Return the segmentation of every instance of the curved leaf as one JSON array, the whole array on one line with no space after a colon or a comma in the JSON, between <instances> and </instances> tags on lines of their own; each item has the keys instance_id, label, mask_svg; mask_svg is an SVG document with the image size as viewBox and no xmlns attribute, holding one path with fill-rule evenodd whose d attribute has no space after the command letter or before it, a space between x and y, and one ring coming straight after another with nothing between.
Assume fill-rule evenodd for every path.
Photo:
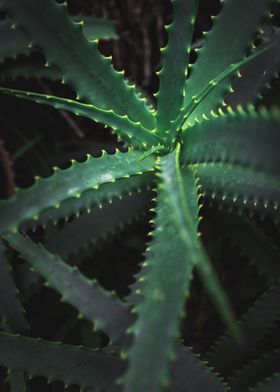
<instances>
[{"instance_id":1,"label":"curved leaf","mask_svg":"<svg viewBox=\"0 0 280 392\"><path fill-rule=\"evenodd\" d=\"M261 172L235 165L219 163L213 163L209 164L196 164L192 166L202 186L203 192L222 206L227 206L231 209L244 210L248 210L253 213L256 212L264 216L272 216L279 221L280 182L278 177L269 173Z\"/></svg>"},{"instance_id":2,"label":"curved leaf","mask_svg":"<svg viewBox=\"0 0 280 392\"><path fill-rule=\"evenodd\" d=\"M38 93L34 93L27 91L16 90L0 87L0 92L33 101L37 103L51 106L55 108L70 111L76 115L85 117L104 124L115 130L119 135L130 143L146 148L151 147L155 144L160 144L161 139L140 125L140 123L134 123L126 116L119 116L111 110L104 110L90 104L86 104L76 101Z\"/></svg>"},{"instance_id":3,"label":"curved leaf","mask_svg":"<svg viewBox=\"0 0 280 392\"><path fill-rule=\"evenodd\" d=\"M279 390L280 386L280 373L277 373L271 377L267 379L263 382L259 384L256 388L251 389L250 392L276 392Z\"/></svg>"},{"instance_id":4,"label":"curved leaf","mask_svg":"<svg viewBox=\"0 0 280 392\"><path fill-rule=\"evenodd\" d=\"M149 189L154 180L154 176L153 173L143 173L145 174L133 176L128 178L117 179L115 182L102 184L98 189L90 190L83 192L80 198L73 198L65 200L61 203L59 208L50 208L42 212L39 216L38 220L28 220L19 226L21 231L25 232L30 229L34 230L38 227L41 226L45 227L47 223L51 221L55 224L61 219L67 220L72 216L78 217L81 213L85 212L89 213L93 207L97 207L101 208L105 202L111 203L116 198L120 198L132 192L138 192L144 189Z\"/></svg>"},{"instance_id":5,"label":"curved leaf","mask_svg":"<svg viewBox=\"0 0 280 392\"><path fill-rule=\"evenodd\" d=\"M233 90L225 99L226 104L235 107L241 105L245 106L250 103L254 103L260 96L263 91L280 71L280 29L267 24L262 29L262 33L259 37L261 42L257 50L272 42L276 42L276 45L262 56L257 59L252 63L246 65L240 69L240 73L241 77L237 78L233 81L232 88Z\"/></svg>"},{"instance_id":6,"label":"curved leaf","mask_svg":"<svg viewBox=\"0 0 280 392\"><path fill-rule=\"evenodd\" d=\"M59 4L53 0L46 0L42 3L35 0L27 0L23 2L19 0L1 0L0 4L11 16L16 26L22 29L29 37L31 46L38 46L43 52L47 60L48 64L57 66L62 72L64 82L71 84L77 92L80 98L101 108L114 111L119 115L127 114L132 121L136 122L140 121L146 128L153 129L155 125L154 117L142 101L137 98L134 88L125 84L121 75L114 71L111 66L110 61L106 59L99 53L96 41L90 42L84 37L82 24L73 22L67 12L66 3Z\"/></svg>"},{"instance_id":7,"label":"curved leaf","mask_svg":"<svg viewBox=\"0 0 280 392\"><path fill-rule=\"evenodd\" d=\"M125 391L141 392L146 389L152 392L159 390L160 385L167 383L168 375L168 363L171 359L174 342L178 327L180 315L183 311L185 295L189 292L193 263L185 258L185 249L177 233L176 228L171 219L172 211L165 194L160 190L157 198L156 217L155 222L156 226L145 264L146 273L137 294L141 294L142 299L140 303L136 305L136 311L138 318L135 324L130 328L130 332L134 334L134 342L128 352L129 366L124 380L125 386ZM167 248L162 246L168 244Z\"/></svg>"},{"instance_id":8,"label":"curved leaf","mask_svg":"<svg viewBox=\"0 0 280 392\"><path fill-rule=\"evenodd\" d=\"M160 78L160 86L158 94L157 125L157 131L159 135L169 140L169 142L174 142L176 135L172 129L172 120L175 120L181 108L183 101L183 93L186 69L188 62L195 20L199 1L197 0L173 0L174 18L172 23L168 28L168 43L166 47L160 51L164 52L162 69L159 74Z\"/></svg>"},{"instance_id":9,"label":"curved leaf","mask_svg":"<svg viewBox=\"0 0 280 392\"><path fill-rule=\"evenodd\" d=\"M224 384L212 370L205 361L203 361L187 347L178 346L176 352L176 360L172 367L172 379L173 381L168 391L197 392L225 392L228 390L226 384Z\"/></svg>"},{"instance_id":10,"label":"curved leaf","mask_svg":"<svg viewBox=\"0 0 280 392\"><path fill-rule=\"evenodd\" d=\"M1 37L0 50L0 62L2 62L8 58L14 58L14 59L18 56L22 54L29 54L30 50L28 47L28 40L25 34L18 30L12 28L12 23L11 19L7 18L0 21L0 33Z\"/></svg>"},{"instance_id":11,"label":"curved leaf","mask_svg":"<svg viewBox=\"0 0 280 392\"><path fill-rule=\"evenodd\" d=\"M280 139L279 127L280 125L280 114L275 112L271 114L264 112L259 114L253 113L240 112L230 112L226 115L221 114L213 116L210 120L204 120L187 129L182 135L183 143L181 157L182 163L200 163L221 162L234 163L276 172L279 173L280 161L279 151Z\"/></svg>"},{"instance_id":12,"label":"curved leaf","mask_svg":"<svg viewBox=\"0 0 280 392\"><path fill-rule=\"evenodd\" d=\"M230 239L241 249L242 253L246 254L250 259L251 263L256 266L259 273L264 275L269 283L272 283L280 277L280 257L278 249L270 238L266 236L262 228L259 227L247 218L244 216L239 216L233 213L229 214L225 217L219 215L216 210L215 215L215 223L218 216L218 222L222 229L223 235L229 235Z\"/></svg>"},{"instance_id":13,"label":"curved leaf","mask_svg":"<svg viewBox=\"0 0 280 392\"><path fill-rule=\"evenodd\" d=\"M85 36L88 40L93 41L97 39L114 39L118 37L117 34L115 22L109 19L100 17L79 15L74 15L70 17L76 22L83 22L83 31Z\"/></svg>"},{"instance_id":14,"label":"curved leaf","mask_svg":"<svg viewBox=\"0 0 280 392\"><path fill-rule=\"evenodd\" d=\"M76 267L72 268L64 262L57 256L50 253L40 244L38 245L29 238L23 236L18 233L13 234L8 233L3 236L15 250L16 249L20 254L32 267L32 268L46 279L47 285L53 288L61 294L63 300L69 303L78 310L80 317L86 318L94 324L95 328L100 329L108 334L114 341L120 341L123 337L125 328L133 319L125 304L102 288L97 282L87 279Z\"/></svg>"},{"instance_id":15,"label":"curved leaf","mask_svg":"<svg viewBox=\"0 0 280 392\"><path fill-rule=\"evenodd\" d=\"M18 291L11 275L11 268L9 264L8 260L5 254L4 245L0 239L0 310L3 316L12 332L17 333L26 333L29 329L22 306L18 298Z\"/></svg>"},{"instance_id":16,"label":"curved leaf","mask_svg":"<svg viewBox=\"0 0 280 392\"><path fill-rule=\"evenodd\" d=\"M198 122L202 119L208 119L207 115L211 114L214 108L216 107L212 107L212 110L206 115L203 111L201 116L195 117L196 112L198 107L201 108L203 103L209 96L213 91L217 91L220 86L224 84L231 79L234 74L243 66L252 62L272 49L276 45L273 43L264 48L259 50L237 63L232 64L218 75L202 88L202 90L198 91L197 95L193 96L190 103L186 106L181 109L181 112L176 120L175 125L178 131L182 127L183 130L191 126L196 122ZM223 111L219 109L221 112Z\"/></svg>"},{"instance_id":17,"label":"curved leaf","mask_svg":"<svg viewBox=\"0 0 280 392\"><path fill-rule=\"evenodd\" d=\"M0 21L0 34L1 38L0 49L0 62L8 58L16 58L17 56L30 53L32 49L28 46L29 40L25 33L23 31L13 28L13 21L9 18ZM79 15L70 17L76 22L83 22L83 30L85 37L89 40L117 38L115 25L113 21L103 18L99 18L92 16L85 16Z\"/></svg>"},{"instance_id":18,"label":"curved leaf","mask_svg":"<svg viewBox=\"0 0 280 392\"><path fill-rule=\"evenodd\" d=\"M138 193L130 196L126 196L121 200L116 200L111 204L107 203L101 209L97 207L92 210L90 214L83 214L80 218L69 223L63 228L54 233L50 239L45 243L45 247L51 252L67 258L70 255L78 252L81 248L86 246L90 243L95 244L105 237L120 229L141 214L145 212L149 199L148 195Z\"/></svg>"},{"instance_id":19,"label":"curved leaf","mask_svg":"<svg viewBox=\"0 0 280 392\"><path fill-rule=\"evenodd\" d=\"M49 342L38 339L23 337L15 335L5 334L0 332L0 364L12 371L19 370L25 371L30 377L42 376L51 381L59 380L68 385L76 384L82 387L88 387L100 389L103 391L111 392L120 390L115 385L115 380L124 369L124 363L118 360L115 356L99 351L63 344L59 342Z\"/></svg>"},{"instance_id":20,"label":"curved leaf","mask_svg":"<svg viewBox=\"0 0 280 392\"><path fill-rule=\"evenodd\" d=\"M41 61L36 61L31 57L23 57L19 63L19 61L15 61L11 63L7 64L3 64L0 69L0 78L1 82L3 82L11 79L13 81L19 78L29 79L32 78L40 79L45 78L56 82L61 80L61 74L57 68L53 67L45 67Z\"/></svg>"},{"instance_id":21,"label":"curved leaf","mask_svg":"<svg viewBox=\"0 0 280 392\"><path fill-rule=\"evenodd\" d=\"M225 376L231 375L235 370L239 368L254 355L259 345L270 330L278 318L280 313L279 305L280 295L280 283L278 279L278 282L265 291L263 295L255 301L255 302L252 306L238 322L239 325L245 339L242 345L237 345L229 334L226 333L215 342L207 356L208 361L218 371Z\"/></svg>"},{"instance_id":22,"label":"curved leaf","mask_svg":"<svg viewBox=\"0 0 280 392\"><path fill-rule=\"evenodd\" d=\"M253 41L254 35L259 29L264 18L272 5L274 0L229 0L220 4L222 7L220 14L214 20L214 24L212 29L207 35L203 46L199 53L198 58L192 70L190 78L186 80L184 107L187 107L191 102L193 97L197 95L209 82L214 80L219 74L225 70L230 68L232 64L240 62L245 56L249 46ZM208 114L212 110L220 106L223 100L225 93L229 87L231 78L230 77L214 89L192 113L189 119L190 122L196 118L201 118L203 114Z\"/></svg>"},{"instance_id":23,"label":"curved leaf","mask_svg":"<svg viewBox=\"0 0 280 392\"><path fill-rule=\"evenodd\" d=\"M89 156L85 162L80 163L74 162L70 168L65 170L56 170L52 176L46 179L39 179L30 189L18 191L12 198L0 202L0 214L1 218L0 225L0 232L16 229L21 223L29 219L38 219L42 211L46 210L51 207L59 208L60 204L64 201L73 198L79 198L83 192L97 188L106 183L114 182L118 179L123 178L153 170L154 160L151 156L141 159L141 153L132 151L127 153L117 153L113 155L104 154L99 158L93 158Z\"/></svg>"},{"instance_id":24,"label":"curved leaf","mask_svg":"<svg viewBox=\"0 0 280 392\"><path fill-rule=\"evenodd\" d=\"M128 371L125 377L125 391L142 391L146 389L150 391L158 391L160 387L168 384L168 365L173 353L173 341L178 328L179 317L183 310L186 294L188 294L193 268L198 265L204 284L209 291L222 315L233 333L237 335L231 310L217 279L197 238L198 206L193 197L187 198L185 191L193 195L197 189L195 179L191 171L181 172L179 166L179 148L159 159L162 182L159 186L158 191L154 237L153 241L150 247L147 260L144 264L146 271L141 272L140 285L136 286L136 294L142 294L142 301L137 301L136 310L138 318L134 326L130 329L134 334L134 342L128 353L129 363Z\"/></svg>"},{"instance_id":25,"label":"curved leaf","mask_svg":"<svg viewBox=\"0 0 280 392\"><path fill-rule=\"evenodd\" d=\"M247 392L249 388L255 385L262 380L276 372L280 371L280 350L275 350L270 353L266 353L259 358L246 365L241 369L229 380L230 390L232 392Z\"/></svg>"}]
</instances>

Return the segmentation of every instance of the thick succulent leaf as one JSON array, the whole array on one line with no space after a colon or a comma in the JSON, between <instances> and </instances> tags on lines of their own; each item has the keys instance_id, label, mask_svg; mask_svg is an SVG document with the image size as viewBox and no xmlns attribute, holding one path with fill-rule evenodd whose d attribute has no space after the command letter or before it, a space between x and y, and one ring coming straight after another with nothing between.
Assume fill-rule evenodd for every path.
<instances>
[{"instance_id":1,"label":"thick succulent leaf","mask_svg":"<svg viewBox=\"0 0 280 392\"><path fill-rule=\"evenodd\" d=\"M238 346L236 343L228 333L225 334L215 342L207 357L208 362L218 371L225 376L232 375L235 370L239 368L253 356L262 341L279 317L280 313L279 305L280 297L280 282L278 282L265 291L265 292L252 306L238 322L239 325L244 337L244 343Z\"/></svg>"},{"instance_id":2,"label":"thick succulent leaf","mask_svg":"<svg viewBox=\"0 0 280 392\"><path fill-rule=\"evenodd\" d=\"M178 234L185 247L185 251L192 263L198 267L198 271L205 287L222 317L236 339L239 339L239 333L235 326L234 318L231 307L222 287L202 244L199 239L197 234L198 216L198 203L194 204L190 204L188 196L189 191L193 188L197 189L196 177L193 171L188 168L182 171L180 167L180 144L175 150L162 158L161 174L163 182L163 189L165 189L167 199L171 205L172 217L177 228Z\"/></svg>"},{"instance_id":3,"label":"thick succulent leaf","mask_svg":"<svg viewBox=\"0 0 280 392\"><path fill-rule=\"evenodd\" d=\"M117 357L102 352L64 344L57 342L49 342L38 339L29 338L15 335L0 333L0 364L12 371L17 370L25 371L31 377L41 376L46 378L50 381L61 381L68 385L76 384L82 387L90 387L99 390L111 392L119 390L115 385L115 380L124 369L124 363L119 361Z\"/></svg>"},{"instance_id":4,"label":"thick succulent leaf","mask_svg":"<svg viewBox=\"0 0 280 392\"><path fill-rule=\"evenodd\" d=\"M15 189L15 175L13 166L13 162L14 162L11 157L9 152L6 147L4 142L0 137L0 165L2 173L3 173L4 179L2 178L3 183L1 192L4 198L5 197L10 197L13 193Z\"/></svg>"},{"instance_id":5,"label":"thick succulent leaf","mask_svg":"<svg viewBox=\"0 0 280 392\"><path fill-rule=\"evenodd\" d=\"M264 231L253 222L245 216L240 216L236 214L227 214L227 216L221 215L215 211L215 222L218 217L218 222L224 235L228 235L235 245L236 245L241 249L242 253L249 257L252 264L255 265L259 273L265 276L268 282L273 283L276 279L280 277L280 254L278 249L271 239L265 235Z\"/></svg>"},{"instance_id":6,"label":"thick succulent leaf","mask_svg":"<svg viewBox=\"0 0 280 392\"><path fill-rule=\"evenodd\" d=\"M136 96L134 87L129 87L124 81L121 75L113 70L109 60L104 58L98 51L97 42L88 41L83 34L83 28L81 23L74 23L68 15L66 4L59 4L53 0L49 0L42 2L35 0L27 0L23 2L19 0L1 0L0 4L12 17L16 26L22 29L29 36L31 46L38 46L43 52L49 64L57 66L63 74L63 81L72 85L77 92L79 97L101 108L114 111L119 115L127 114L132 121L136 122L140 121L146 128L153 129L155 125L155 120L152 114L141 100Z\"/></svg>"},{"instance_id":7,"label":"thick succulent leaf","mask_svg":"<svg viewBox=\"0 0 280 392\"><path fill-rule=\"evenodd\" d=\"M86 318L94 324L95 328L104 331L110 336L113 341L119 341L123 336L125 327L132 321L132 317L128 311L125 304L102 288L96 281L87 279L77 268L73 268L68 265L59 257L48 252L41 244L37 244L28 237L24 237L18 233L13 234L7 233L4 237L14 249L16 249L25 260L30 264L32 268L46 279L47 285L53 288L61 294L63 300L69 303L78 310L80 317Z\"/></svg>"},{"instance_id":8,"label":"thick succulent leaf","mask_svg":"<svg viewBox=\"0 0 280 392\"><path fill-rule=\"evenodd\" d=\"M20 371L11 371L7 376L7 380L9 383L10 388L10 392L25 392L27 391L26 386L26 384L24 372Z\"/></svg>"},{"instance_id":9,"label":"thick succulent leaf","mask_svg":"<svg viewBox=\"0 0 280 392\"><path fill-rule=\"evenodd\" d=\"M0 34L1 38L0 47L0 62L2 62L8 58L14 58L14 59L18 56L22 54L29 54L30 50L28 47L28 40L25 34L18 30L12 29L12 23L11 19L7 18L0 21Z\"/></svg>"},{"instance_id":10,"label":"thick succulent leaf","mask_svg":"<svg viewBox=\"0 0 280 392\"><path fill-rule=\"evenodd\" d=\"M186 260L184 247L179 237L175 226L171 218L172 210L165 193L160 189L157 198L156 217L155 222L156 226L153 236L153 240L148 249L147 260L144 264L146 271L141 292L143 296L142 301L136 305L136 311L138 318L134 326L130 329L134 334L134 342L128 353L129 363L128 371L125 377L125 391L158 391L161 384L166 384L168 363L173 353L173 346L178 327L180 315L183 311L185 296L189 291L193 265L191 260Z\"/></svg>"},{"instance_id":11,"label":"thick succulent leaf","mask_svg":"<svg viewBox=\"0 0 280 392\"><path fill-rule=\"evenodd\" d=\"M74 162L71 167L65 170L61 170L57 169L53 175L46 179L40 179L30 188L26 190L21 190L9 199L0 203L0 213L1 219L0 228L0 232L16 229L21 223L29 219L38 219L42 211L46 210L51 207L59 208L60 204L64 201L73 198L79 198L83 192L92 189L98 188L103 184L114 182L118 179L123 178L153 170L154 160L151 156L141 159L141 152L131 151L127 153L117 153L113 155L105 154L99 158L93 158L89 156L85 162L80 163Z\"/></svg>"},{"instance_id":12,"label":"thick succulent leaf","mask_svg":"<svg viewBox=\"0 0 280 392\"><path fill-rule=\"evenodd\" d=\"M77 16L71 16L72 19L77 22L79 21L83 22L83 28L84 34L88 40L92 41L98 39L115 39L118 37L117 34L115 22L109 19L92 16L75 15Z\"/></svg>"},{"instance_id":13,"label":"thick succulent leaf","mask_svg":"<svg viewBox=\"0 0 280 392\"><path fill-rule=\"evenodd\" d=\"M138 294L143 293L142 301L137 303L136 308L138 318L131 330L134 334L134 342L128 354L129 360L128 372L125 378L125 391L142 391L146 389L150 391L158 391L161 385L165 385L168 381L168 364L173 352L173 340L177 333L179 317L182 313L186 294L188 295L193 267L198 264L204 283L214 298L220 311L233 332L236 333L233 318L226 299L217 279L206 258L197 237L198 209L197 198L195 203L192 196L196 188L196 181L191 171L180 172L178 156L179 149L175 149L172 153L159 159L162 181L158 189L154 238L150 247L147 260L144 265L145 270L141 278L143 284L137 287ZM187 198L188 192L192 197Z\"/></svg>"},{"instance_id":14,"label":"thick succulent leaf","mask_svg":"<svg viewBox=\"0 0 280 392\"><path fill-rule=\"evenodd\" d=\"M53 67L45 67L41 61L36 61L31 57L23 57L20 61L16 61L2 65L0 69L0 78L1 82L11 80L15 80L19 78L29 79L34 78L40 79L45 78L56 82L61 80L61 74L57 68Z\"/></svg>"},{"instance_id":15,"label":"thick succulent leaf","mask_svg":"<svg viewBox=\"0 0 280 392\"><path fill-rule=\"evenodd\" d=\"M222 206L224 205L229 207L229 209L247 210L253 213L257 213L263 216L273 216L275 220L279 220L280 181L278 176L269 173L257 171L237 165L218 163L211 163L207 164L199 164L191 165L199 179L202 186L203 192Z\"/></svg>"},{"instance_id":16,"label":"thick succulent leaf","mask_svg":"<svg viewBox=\"0 0 280 392\"><path fill-rule=\"evenodd\" d=\"M161 139L141 126L140 123L134 123L126 116L119 116L112 111L98 108L90 104L86 104L76 101L53 96L29 92L27 91L16 90L0 87L0 92L33 101L37 103L51 106L55 108L70 111L76 115L85 117L104 124L117 131L120 137L126 140L131 144L135 144L144 148L151 147L156 144L160 144Z\"/></svg>"},{"instance_id":17,"label":"thick succulent leaf","mask_svg":"<svg viewBox=\"0 0 280 392\"><path fill-rule=\"evenodd\" d=\"M240 111L238 113L230 112L226 115L214 115L208 120L204 120L185 130L182 135L183 144L181 157L182 163L226 162L240 164L269 171L279 172L280 162L279 150L280 140L279 125L280 127L280 116L278 112L270 114L264 111L259 114L252 112L248 113Z\"/></svg>"},{"instance_id":18,"label":"thick succulent leaf","mask_svg":"<svg viewBox=\"0 0 280 392\"><path fill-rule=\"evenodd\" d=\"M278 392L280 387L280 373L277 373L271 377L267 379L263 382L259 384L256 388L250 389L250 392Z\"/></svg>"},{"instance_id":19,"label":"thick succulent leaf","mask_svg":"<svg viewBox=\"0 0 280 392\"><path fill-rule=\"evenodd\" d=\"M210 96L213 91L217 91L218 88L223 85L229 80L231 80L232 76L243 66L252 62L256 59L262 56L269 51L276 45L273 43L265 47L250 55L243 60L237 63L232 64L213 79L206 84L203 89L198 92L197 95L193 96L190 103L186 106L182 108L180 113L176 120L174 125L177 130L183 129L183 130L191 126L196 122L198 122L202 119L206 119L208 118L204 112L200 116L196 116L197 109L199 105L199 109L203 106L203 102ZM213 113L213 109L217 107L213 106L210 112L207 112L207 115Z\"/></svg>"},{"instance_id":20,"label":"thick succulent leaf","mask_svg":"<svg viewBox=\"0 0 280 392\"><path fill-rule=\"evenodd\" d=\"M193 392L223 392L227 391L227 387L210 368L207 363L203 362L199 357L186 347L178 346L176 352L176 358L175 363L173 363L171 374L172 382L171 386L167 391L174 392L172 391Z\"/></svg>"},{"instance_id":21,"label":"thick succulent leaf","mask_svg":"<svg viewBox=\"0 0 280 392\"><path fill-rule=\"evenodd\" d=\"M257 359L246 365L241 369L229 380L230 390L232 392L247 392L249 388L255 386L259 382L264 379L276 372L280 371L280 349L265 354L261 356L261 358Z\"/></svg>"},{"instance_id":22,"label":"thick succulent leaf","mask_svg":"<svg viewBox=\"0 0 280 392\"><path fill-rule=\"evenodd\" d=\"M51 252L59 255L64 258L66 258L70 255L76 253L83 247L87 247L89 243L94 245L104 238L120 229L141 214L143 214L147 209L150 194L137 193L130 196L125 196L122 200L116 199L112 204L108 203L101 208L95 207L90 214L84 214L77 219L69 223L53 234L49 240L45 244L46 248Z\"/></svg>"},{"instance_id":23,"label":"thick succulent leaf","mask_svg":"<svg viewBox=\"0 0 280 392\"><path fill-rule=\"evenodd\" d=\"M233 64L242 60L245 56L249 46L253 40L254 36L261 24L265 16L273 3L273 0L229 0L222 3L222 9L220 13L214 20L214 24L212 29L207 35L203 47L199 52L199 56L192 70L190 78L186 80L184 106L186 107L192 102L192 98L195 96L218 75ZM207 114L221 104L226 91L229 87L231 78L228 78L225 82L221 84L205 97L202 104L196 107L188 121L191 121L197 117L200 118L203 114Z\"/></svg>"},{"instance_id":24,"label":"thick succulent leaf","mask_svg":"<svg viewBox=\"0 0 280 392\"><path fill-rule=\"evenodd\" d=\"M0 21L0 34L1 38L0 47L0 62L8 58L15 58L20 55L30 53L32 49L28 46L29 40L27 36L23 31L13 28L13 21L9 18ZM88 40L105 39L115 38L117 37L115 25L113 21L103 18L99 18L92 16L72 16L73 21L83 23L83 31L85 36Z\"/></svg>"},{"instance_id":25,"label":"thick succulent leaf","mask_svg":"<svg viewBox=\"0 0 280 392\"><path fill-rule=\"evenodd\" d=\"M258 48L264 47L272 42L276 42L276 45L262 56L258 58L252 63L245 65L240 71L241 77L235 79L232 85L233 91L225 99L226 104L235 107L238 105L246 106L247 104L255 102L262 92L280 71L280 29L270 25L266 25L262 28L264 32L260 35L261 43Z\"/></svg>"},{"instance_id":26,"label":"thick succulent leaf","mask_svg":"<svg viewBox=\"0 0 280 392\"><path fill-rule=\"evenodd\" d=\"M18 291L15 285L15 283L11 274L11 268L8 260L6 256L4 246L0 239L0 310L11 331L23 334L27 332L29 328L25 316L24 311L22 307L18 298Z\"/></svg>"},{"instance_id":27,"label":"thick succulent leaf","mask_svg":"<svg viewBox=\"0 0 280 392\"><path fill-rule=\"evenodd\" d=\"M199 0L173 0L174 18L172 23L168 28L168 45L162 51L164 55L162 69L159 74L160 76L160 87L158 95L157 122L157 131L161 137L167 138L170 141L174 141L176 136L171 130L172 121L176 118L181 108L183 101L183 95L186 67L187 68L194 26Z\"/></svg>"},{"instance_id":28,"label":"thick succulent leaf","mask_svg":"<svg viewBox=\"0 0 280 392\"><path fill-rule=\"evenodd\" d=\"M78 217L83 212L90 213L92 207L97 207L102 208L103 203L107 202L111 203L116 198L121 198L127 194L145 189L149 189L154 180L154 175L151 173L143 173L145 174L133 176L128 178L117 179L115 182L102 184L98 189L90 190L83 192L80 198L73 198L65 200L61 203L59 208L50 208L42 212L37 220L28 220L19 226L21 231L25 232L30 229L34 230L39 226L44 226L51 221L55 223L60 219L68 220L72 216Z\"/></svg>"}]
</instances>

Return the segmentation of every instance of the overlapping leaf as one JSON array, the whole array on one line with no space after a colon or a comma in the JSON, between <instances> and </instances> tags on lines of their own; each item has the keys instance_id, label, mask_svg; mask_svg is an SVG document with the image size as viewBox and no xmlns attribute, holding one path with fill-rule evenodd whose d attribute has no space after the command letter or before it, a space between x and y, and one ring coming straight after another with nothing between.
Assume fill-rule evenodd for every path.
<instances>
[{"instance_id":1,"label":"overlapping leaf","mask_svg":"<svg viewBox=\"0 0 280 392\"><path fill-rule=\"evenodd\" d=\"M78 93L79 97L101 108L114 111L119 115L127 114L130 119L135 122L140 121L146 128L153 129L155 124L154 117L142 101L138 99L133 88L128 87L124 82L121 75L116 73L112 68L110 62L98 53L97 42L90 42L84 37L82 24L75 24L68 15L65 4L59 4L52 0L45 1L40 3L36 0L28 0L23 3L21 0L1 0L0 4L11 16L15 25L25 31L30 41L30 45L38 46L43 52L49 64L57 66L63 74L63 81L72 85Z\"/></svg>"},{"instance_id":2,"label":"overlapping leaf","mask_svg":"<svg viewBox=\"0 0 280 392\"><path fill-rule=\"evenodd\" d=\"M119 179L139 174L153 170L154 160L152 156L141 159L141 153L132 151L124 154L118 152L113 155L105 154L99 158L93 158L89 156L85 162L81 163L74 162L70 168L65 170L56 170L52 176L46 179L39 179L30 189L18 191L13 197L6 201L0 202L0 211L1 215L0 232L6 231L10 229L16 229L20 224L29 219L38 219L41 213L51 207L58 208L62 202L72 198L79 198L83 192L94 189L98 189L102 184L111 183Z\"/></svg>"},{"instance_id":3,"label":"overlapping leaf","mask_svg":"<svg viewBox=\"0 0 280 392\"><path fill-rule=\"evenodd\" d=\"M207 35L203 46L199 53L199 56L192 70L191 77L186 81L184 107L187 107L194 97L223 71L230 68L232 64L237 63L243 59L268 11L273 3L273 0L266 0L262 1L256 0L230 0L221 4L222 8L219 15L214 20L214 24L212 29ZM192 113L188 120L191 123L196 117L201 118L203 114L208 114L212 110L220 106L227 90L230 84L230 78L214 89L203 101ZM238 22L238 32L237 29L237 20Z\"/></svg>"}]
</instances>

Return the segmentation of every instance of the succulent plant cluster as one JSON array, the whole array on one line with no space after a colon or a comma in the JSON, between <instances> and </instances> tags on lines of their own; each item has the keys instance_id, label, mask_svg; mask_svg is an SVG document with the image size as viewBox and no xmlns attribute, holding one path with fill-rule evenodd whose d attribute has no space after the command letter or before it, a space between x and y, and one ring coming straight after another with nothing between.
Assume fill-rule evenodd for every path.
<instances>
[{"instance_id":1,"label":"succulent plant cluster","mask_svg":"<svg viewBox=\"0 0 280 392\"><path fill-rule=\"evenodd\" d=\"M276 2L271 0L221 0L221 10L213 20L213 27L205 36L194 64L190 64L194 30L200 0L173 0L173 21L166 29L168 33L167 45L162 50L162 67L158 74L160 83L155 105L136 87L127 81L122 72L114 71L110 59L99 54L97 37L108 36L115 36L112 25L94 18L70 18L66 4L50 0L0 0L1 9L8 14L0 28L15 43L1 52L2 59L25 53L37 48L45 55L46 63L39 74L72 86L77 95L76 100L1 86L1 93L51 106L105 125L113 130L127 146L127 150L97 157L89 155L81 162L73 161L68 169L53 168L53 174L46 178L36 178L31 188L18 190L8 198L0 202L0 309L3 320L0 335L0 364L11 372L8 377L12 391L24 391L27 377L44 376L50 381L59 380L67 385L74 384L86 391L156 392L160 390L198 392L247 391L268 392L280 390L280 349L271 350L262 348L263 341L279 317L280 279L280 252L252 217L261 217L279 224L280 177L279 173L280 111L276 108L266 109L255 105L258 96L273 80L280 68L280 46L278 29L269 24L272 8ZM150 197L154 199L151 238L144 260L127 297L123 298L103 288L100 283L87 277L80 269L82 261L68 262L68 256L89 239L98 242L101 237L145 210ZM28 322L10 268L10 258L17 253L31 269L44 279L46 285L57 292L62 300L76 309L80 319L86 319L109 338L108 344L95 349L36 339L30 335ZM200 236L201 209L202 205L210 205L223 230L239 245L265 279L266 290L237 322L231 304ZM204 287L224 322L226 331L201 358L180 341L180 322L185 316L185 304L190 295L194 270L198 274ZM31 62L26 69L11 69L12 75L33 73ZM47 235L49 225L63 221L51 235ZM40 241L30 231L41 228ZM220 214L221 207L231 213Z\"/></svg>"}]
</instances>

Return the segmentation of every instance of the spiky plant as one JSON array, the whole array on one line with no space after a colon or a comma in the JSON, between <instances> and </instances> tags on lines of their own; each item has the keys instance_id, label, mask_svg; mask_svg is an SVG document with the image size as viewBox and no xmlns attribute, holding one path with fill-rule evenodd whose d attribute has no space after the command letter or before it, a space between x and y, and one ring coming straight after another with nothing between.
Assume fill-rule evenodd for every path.
<instances>
[{"instance_id":1,"label":"spiky plant","mask_svg":"<svg viewBox=\"0 0 280 392\"><path fill-rule=\"evenodd\" d=\"M171 391L225 391L227 386L179 340L179 329L195 268L230 332L217 341L206 357L210 365L227 381L231 391L244 391L266 376L272 376L255 388L255 392L277 391L280 387L279 351L274 351L242 368L258 351L259 346L279 315L279 253L255 224L246 218L247 212L279 221L279 133L280 115L278 110L255 109L254 103L259 93L274 76L279 66L279 43L277 30L268 33L259 29L275 1L269 0L228 0L221 3L221 10L198 53L197 61L192 67L188 65L199 0L173 0L174 19L168 28L168 44L163 50L163 64L159 75L160 83L156 107L151 107L134 86L126 82L122 73L113 69L109 60L99 53L96 41L89 40L83 33L83 23L71 20L67 13L67 6L51 0L1 0L1 5L13 20L13 27L23 31L30 48L39 48L47 59L46 66L56 70L63 83L70 84L78 94L75 100L2 87L1 92L65 110L108 126L129 146L128 152L104 153L98 158L90 156L83 162L73 161L70 168L63 170L55 167L50 178L37 178L32 188L17 191L12 197L0 203L0 231L4 242L17 251L33 270L43 277L48 285L61 295L61 299L76 308L80 317L89 320L96 330L106 333L110 338L110 345L100 351L28 338L28 326L16 293L3 243L0 248L1 296L1 311L7 324L0 335L0 364L12 371L11 385L24 389L24 373L78 385L88 391L152 392L167 389ZM41 245L26 235L26 231L93 210L100 219L109 218L105 232L143 207L144 203L135 196L131 207L104 216L93 208L107 201L148 188L156 192L152 238L146 253L146 259L128 297L121 299L103 289L97 281L88 279L76 266L72 267L63 260L79 242L78 232L97 238L102 234L95 230L85 214L56 233L54 238ZM236 212L223 225L273 284L240 321L236 322L229 302L199 235L200 207L209 200L220 207L224 206ZM251 44L258 33L260 44L257 48Z\"/></svg>"}]
</instances>

